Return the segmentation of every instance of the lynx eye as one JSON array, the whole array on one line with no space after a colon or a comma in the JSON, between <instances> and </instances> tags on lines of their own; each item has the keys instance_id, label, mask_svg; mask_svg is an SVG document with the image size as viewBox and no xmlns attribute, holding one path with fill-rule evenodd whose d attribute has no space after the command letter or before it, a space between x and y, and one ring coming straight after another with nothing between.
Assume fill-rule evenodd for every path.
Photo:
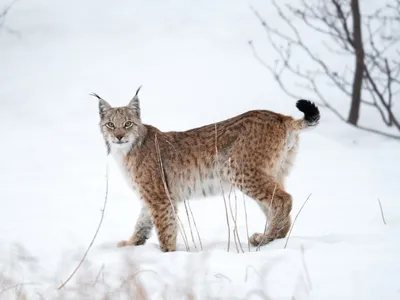
<instances>
[{"instance_id":1,"label":"lynx eye","mask_svg":"<svg viewBox=\"0 0 400 300\"><path fill-rule=\"evenodd\" d=\"M105 124L108 128L113 129L115 128L114 123L110 122L109 122Z\"/></svg>"},{"instance_id":2,"label":"lynx eye","mask_svg":"<svg viewBox=\"0 0 400 300\"><path fill-rule=\"evenodd\" d=\"M124 126L125 128L129 128L133 126L133 122L129 121L125 122Z\"/></svg>"}]
</instances>

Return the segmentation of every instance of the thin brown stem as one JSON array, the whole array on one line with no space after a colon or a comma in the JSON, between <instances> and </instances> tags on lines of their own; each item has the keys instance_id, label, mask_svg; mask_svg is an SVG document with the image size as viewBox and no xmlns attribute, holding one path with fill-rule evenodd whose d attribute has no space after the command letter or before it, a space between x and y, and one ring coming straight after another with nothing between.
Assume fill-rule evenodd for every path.
<instances>
[{"instance_id":1,"label":"thin brown stem","mask_svg":"<svg viewBox=\"0 0 400 300\"><path fill-rule=\"evenodd\" d=\"M185 210L187 216L189 227L189 228L191 235L192 241L195 248L197 251L197 246L195 241L193 232L188 210L187 201L185 198L183 201L184 202Z\"/></svg>"},{"instance_id":2,"label":"thin brown stem","mask_svg":"<svg viewBox=\"0 0 400 300\"><path fill-rule=\"evenodd\" d=\"M291 235L291 233L293 229L297 219L303 208L308 201L311 195L311 193L310 193L306 200L304 202L296 215L292 225L289 231L284 247L285 250L286 248L288 243Z\"/></svg>"},{"instance_id":3,"label":"thin brown stem","mask_svg":"<svg viewBox=\"0 0 400 300\"><path fill-rule=\"evenodd\" d=\"M225 211L226 219L228 230L228 237L227 252L229 252L230 248L230 230L231 232L230 226L228 213L227 204L223 187L222 182L221 176L219 176L220 178L220 185L224 202L225 207ZM218 143L217 124L215 124L215 157L217 166L217 170L220 174L220 172L219 162Z\"/></svg>"},{"instance_id":4,"label":"thin brown stem","mask_svg":"<svg viewBox=\"0 0 400 300\"><path fill-rule=\"evenodd\" d=\"M265 224L265 226L263 236L260 242L257 246L256 251L259 251L261 246L263 243L265 239L266 235L266 233L268 225L268 217ZM275 191L276 193L277 184L275 184L271 200L271 202L270 206L272 207L274 201ZM274 216L269 216L270 218Z\"/></svg>"},{"instance_id":5,"label":"thin brown stem","mask_svg":"<svg viewBox=\"0 0 400 300\"><path fill-rule=\"evenodd\" d=\"M108 188L109 190L108 183L108 166L107 164L106 171L106 186L104 202L103 207L101 211L101 215L99 223L97 227L94 235L82 258L76 267L70 275L58 288L58 290L62 289L72 278L78 270L86 258L87 255L92 246L93 245L101 226L103 221L106 207L108 199Z\"/></svg>"},{"instance_id":6,"label":"thin brown stem","mask_svg":"<svg viewBox=\"0 0 400 300\"><path fill-rule=\"evenodd\" d=\"M203 250L203 247L201 239L197 225L190 205L190 201L187 202L189 210L191 214L195 229L196 229L197 234L200 246L200 249Z\"/></svg>"},{"instance_id":7,"label":"thin brown stem","mask_svg":"<svg viewBox=\"0 0 400 300\"><path fill-rule=\"evenodd\" d=\"M179 230L183 239L185 245L186 251L189 251L190 249L185 230L184 229L183 225L175 209L175 207L170 195L165 176L164 168L160 151L157 135L155 135L155 145L157 153L157 157L159 161L160 170L163 183L166 194L172 208L173 213L176 221L177 221Z\"/></svg>"}]
</instances>

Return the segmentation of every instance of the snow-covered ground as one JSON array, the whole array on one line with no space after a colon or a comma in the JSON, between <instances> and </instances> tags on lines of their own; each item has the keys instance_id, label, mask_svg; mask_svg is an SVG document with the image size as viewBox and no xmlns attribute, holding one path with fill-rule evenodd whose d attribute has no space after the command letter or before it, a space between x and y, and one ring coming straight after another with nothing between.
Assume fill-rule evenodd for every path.
<instances>
[{"instance_id":1,"label":"snow-covered ground","mask_svg":"<svg viewBox=\"0 0 400 300\"><path fill-rule=\"evenodd\" d=\"M293 218L310 193L310 197L298 218L286 248L284 240L278 240L260 248L248 247L243 197L239 192L226 198L237 211L237 225L243 250L238 251L231 232L230 252L227 253L228 235L223 198L198 199L190 203L202 242L202 252L195 232L196 249L193 245L185 209L179 211L191 247L188 253L180 235L177 253L160 253L155 233L145 246L117 248L115 243L130 236L139 211L139 202L126 184L113 161L106 157L104 144L98 128L97 100L87 94L96 92L115 106L126 104L140 84L144 84L140 94L143 121L164 130L183 130L224 119L251 109L267 109L302 117L293 100L284 95L270 76L253 57L246 41L255 40L265 60L276 59L268 48L263 30L249 8L250 3L273 23L276 17L265 1L113 1L68 1L20 0L15 3L5 23L14 33L0 31L0 141L0 299L12 299L22 288L28 299L98 299L107 292L110 299L123 299L136 288L134 299L138 299L141 286L151 299L246 299L331 299L400 300L400 167L400 143L351 128L341 123L328 111L321 109L322 117L320 126L302 134L299 155L286 187L294 197ZM61 293L55 290L72 272L87 248L99 223L105 195L105 176L107 163L109 167L109 193L103 223L85 262ZM249 233L263 231L265 220L257 205L246 197ZM363 114L363 121L373 125L374 117ZM382 221L378 198L382 204L386 225ZM1 0L0 9L10 2ZM345 115L347 106L340 109Z\"/></svg>"}]
</instances>

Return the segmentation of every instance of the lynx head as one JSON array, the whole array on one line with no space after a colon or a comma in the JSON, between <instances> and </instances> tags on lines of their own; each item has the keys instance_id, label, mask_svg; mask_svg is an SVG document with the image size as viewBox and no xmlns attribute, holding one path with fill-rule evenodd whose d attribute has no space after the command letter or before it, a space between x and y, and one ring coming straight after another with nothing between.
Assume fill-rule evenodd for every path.
<instances>
[{"instance_id":1,"label":"lynx head","mask_svg":"<svg viewBox=\"0 0 400 300\"><path fill-rule=\"evenodd\" d=\"M136 93L128 105L120 107L111 107L111 105L99 96L96 94L91 94L100 100L99 101L100 128L104 138L107 148L107 153L113 150L121 150L126 152L130 151L133 146L141 142L145 130L141 121L139 99L138 94L141 87L139 87L136 92Z\"/></svg>"}]
</instances>

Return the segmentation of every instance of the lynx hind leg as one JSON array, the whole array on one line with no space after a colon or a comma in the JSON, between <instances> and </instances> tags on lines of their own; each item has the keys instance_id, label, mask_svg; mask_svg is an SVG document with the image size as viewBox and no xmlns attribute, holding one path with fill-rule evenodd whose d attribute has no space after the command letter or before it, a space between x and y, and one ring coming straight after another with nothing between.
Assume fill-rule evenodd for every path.
<instances>
[{"instance_id":1,"label":"lynx hind leg","mask_svg":"<svg viewBox=\"0 0 400 300\"><path fill-rule=\"evenodd\" d=\"M292 208L292 200L291 195L284 190L279 182L272 177L267 175L261 171L257 171L252 174L244 174L243 180L239 181L237 185L241 191L258 202L268 221L268 224L264 232L260 233L255 233L250 237L249 242L255 246L264 245L278 238L282 238L286 237L291 225L290 213Z\"/></svg>"},{"instance_id":2,"label":"lynx hind leg","mask_svg":"<svg viewBox=\"0 0 400 300\"><path fill-rule=\"evenodd\" d=\"M289 148L286 154L286 156L281 166L281 170L278 176L278 180L281 184L283 188L284 187L286 178L288 177L292 169L296 158L299 142L299 137L300 136L296 135L295 136L288 140L288 146Z\"/></svg>"},{"instance_id":3,"label":"lynx hind leg","mask_svg":"<svg viewBox=\"0 0 400 300\"><path fill-rule=\"evenodd\" d=\"M120 247L135 245L136 246L145 244L146 240L150 237L151 231L153 227L153 223L148 209L145 205L141 209L141 211L136 223L135 227L134 232L132 235L129 240L123 240L118 243L117 246Z\"/></svg>"}]
</instances>

